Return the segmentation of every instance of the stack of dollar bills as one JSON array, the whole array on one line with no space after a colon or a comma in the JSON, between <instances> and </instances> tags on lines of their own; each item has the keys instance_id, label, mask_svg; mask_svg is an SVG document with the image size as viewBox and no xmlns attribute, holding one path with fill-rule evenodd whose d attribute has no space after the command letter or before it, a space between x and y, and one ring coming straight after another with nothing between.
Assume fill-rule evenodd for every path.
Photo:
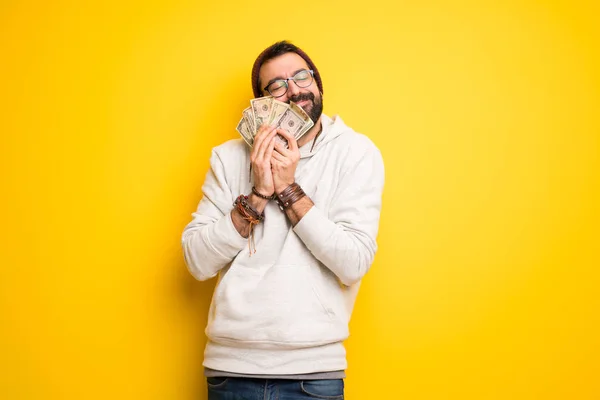
<instances>
[{"instance_id":1,"label":"stack of dollar bills","mask_svg":"<svg viewBox=\"0 0 600 400\"><path fill-rule=\"evenodd\" d=\"M265 124L274 125L287 131L298 140L309 130L315 125L306 112L294 102L286 103L278 101L271 96L252 99L250 107L243 110L243 115L238 124L236 129L247 144L252 148L254 139L261 125ZM287 141L278 134L277 139L287 146Z\"/></svg>"}]
</instances>

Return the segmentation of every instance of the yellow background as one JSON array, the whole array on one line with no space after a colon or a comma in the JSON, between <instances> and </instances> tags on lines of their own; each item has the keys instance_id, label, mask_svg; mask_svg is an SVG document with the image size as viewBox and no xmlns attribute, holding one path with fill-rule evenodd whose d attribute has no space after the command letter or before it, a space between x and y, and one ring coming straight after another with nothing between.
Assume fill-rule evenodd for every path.
<instances>
[{"instance_id":1,"label":"yellow background","mask_svg":"<svg viewBox=\"0 0 600 400\"><path fill-rule=\"evenodd\" d=\"M368 135L382 151L387 171L377 259L365 279L351 323L347 399L600 399L600 254L599 181L600 117L600 9L596 1L337 1L333 2L97 1L0 1L0 150L2 201L0 273L0 397L4 399L206 399L201 370L205 323L213 282L197 283L184 268L179 237L198 202L212 147L237 135L234 128L251 95L250 68L259 51L279 39L289 39L305 49L319 67L324 83L325 113L340 114L351 127Z\"/></svg>"}]
</instances>

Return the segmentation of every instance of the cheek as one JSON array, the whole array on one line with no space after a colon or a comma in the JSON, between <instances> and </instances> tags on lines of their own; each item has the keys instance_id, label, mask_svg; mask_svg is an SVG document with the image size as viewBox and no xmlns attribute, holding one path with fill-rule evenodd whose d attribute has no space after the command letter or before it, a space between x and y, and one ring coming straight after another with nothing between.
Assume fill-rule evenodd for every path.
<instances>
[{"instance_id":1,"label":"cheek","mask_svg":"<svg viewBox=\"0 0 600 400\"><path fill-rule=\"evenodd\" d=\"M284 95L280 97L276 97L275 99L281 102L288 103L289 105L289 91L284 94Z\"/></svg>"}]
</instances>

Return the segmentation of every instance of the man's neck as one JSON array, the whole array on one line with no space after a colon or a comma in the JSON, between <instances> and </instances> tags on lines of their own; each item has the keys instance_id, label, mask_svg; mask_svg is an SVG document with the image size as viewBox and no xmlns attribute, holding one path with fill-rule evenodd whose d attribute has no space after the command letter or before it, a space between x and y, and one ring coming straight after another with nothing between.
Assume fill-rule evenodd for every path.
<instances>
[{"instance_id":1,"label":"man's neck","mask_svg":"<svg viewBox=\"0 0 600 400\"><path fill-rule=\"evenodd\" d=\"M322 117L319 117L318 121L315 124L310 130L299 139L297 143L299 148L313 140L321 130L322 126Z\"/></svg>"}]
</instances>

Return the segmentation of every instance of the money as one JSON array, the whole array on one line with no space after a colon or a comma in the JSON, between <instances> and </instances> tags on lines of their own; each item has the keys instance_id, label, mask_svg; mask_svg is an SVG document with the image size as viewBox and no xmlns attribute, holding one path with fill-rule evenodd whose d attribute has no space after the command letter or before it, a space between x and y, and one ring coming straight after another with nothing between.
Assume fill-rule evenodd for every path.
<instances>
[{"instance_id":1,"label":"money","mask_svg":"<svg viewBox=\"0 0 600 400\"><path fill-rule=\"evenodd\" d=\"M250 100L251 105L242 111L242 117L238 123L236 129L246 143L252 148L254 139L261 125L266 124L272 125L285 130L292 135L298 140L315 125L305 111L293 101L289 104L279 101L270 96L258 98ZM288 142L281 136L277 134L277 140L288 148Z\"/></svg>"},{"instance_id":2,"label":"money","mask_svg":"<svg viewBox=\"0 0 600 400\"><path fill-rule=\"evenodd\" d=\"M314 124L310 117L305 113L303 109L296 104L291 102L288 109L281 117L278 126L293 135L297 140L313 126Z\"/></svg>"},{"instance_id":3,"label":"money","mask_svg":"<svg viewBox=\"0 0 600 400\"><path fill-rule=\"evenodd\" d=\"M299 114L305 122L305 126L303 128L300 132L298 138L295 139L297 140L307 132L314 126L314 123L310 117L304 110L303 108L292 102L295 112Z\"/></svg>"},{"instance_id":4,"label":"money","mask_svg":"<svg viewBox=\"0 0 600 400\"><path fill-rule=\"evenodd\" d=\"M248 128L247 123L244 117L242 117L237 126L236 129L240 134L246 143L251 147L253 146L254 136L250 131Z\"/></svg>"},{"instance_id":5,"label":"money","mask_svg":"<svg viewBox=\"0 0 600 400\"><path fill-rule=\"evenodd\" d=\"M255 133L257 132L259 127L265 123L268 123L269 118L271 111L271 106L273 101L273 97L269 96L258 98L251 100L251 107L253 112L255 124Z\"/></svg>"},{"instance_id":6,"label":"money","mask_svg":"<svg viewBox=\"0 0 600 400\"><path fill-rule=\"evenodd\" d=\"M289 107L288 103L284 103L274 99L272 105L271 112L269 117L269 121L268 123L273 125L277 125L279 122L284 113L286 112Z\"/></svg>"},{"instance_id":7,"label":"money","mask_svg":"<svg viewBox=\"0 0 600 400\"><path fill-rule=\"evenodd\" d=\"M243 110L243 118L245 119L246 125L247 130L252 133L252 137L256 134L257 128L255 125L255 122L251 106Z\"/></svg>"}]
</instances>

